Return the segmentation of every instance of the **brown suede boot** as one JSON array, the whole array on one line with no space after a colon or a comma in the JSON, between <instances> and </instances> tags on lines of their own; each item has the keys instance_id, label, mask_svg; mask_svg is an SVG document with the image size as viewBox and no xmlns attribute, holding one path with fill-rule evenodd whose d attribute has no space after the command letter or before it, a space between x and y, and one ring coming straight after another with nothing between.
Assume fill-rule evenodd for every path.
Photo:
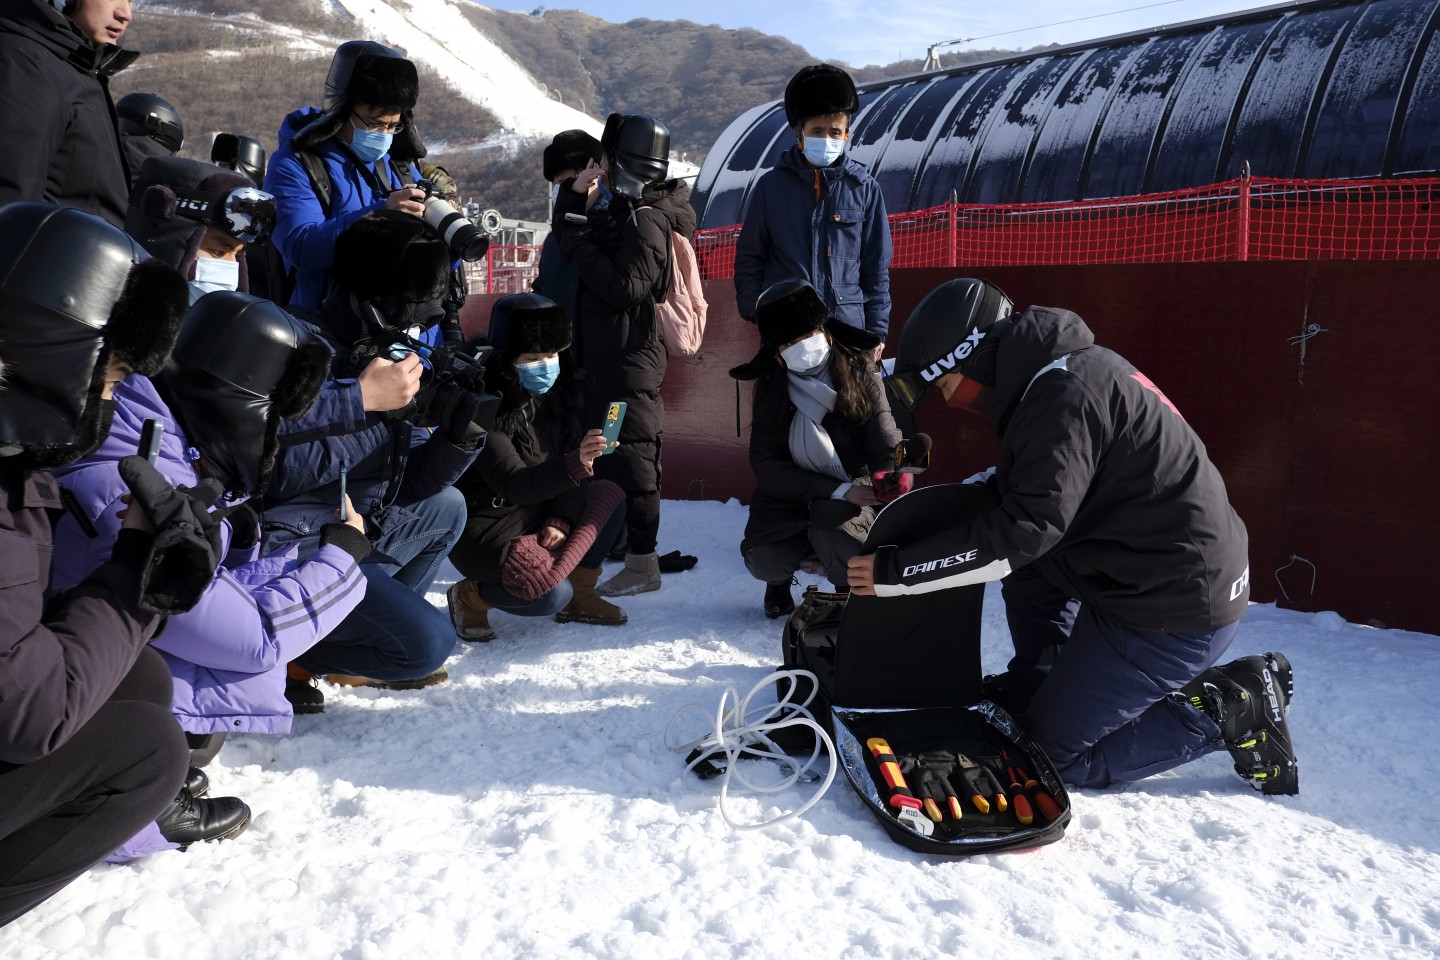
<instances>
[{"instance_id":1,"label":"brown suede boot","mask_svg":"<svg viewBox=\"0 0 1440 960\"><path fill-rule=\"evenodd\" d=\"M573 588L573 597L569 604L556 614L556 620L561 623L576 622L603 625L621 625L627 623L627 615L622 609L600 598L595 591L601 568L590 568L576 567L569 578Z\"/></svg>"},{"instance_id":2,"label":"brown suede boot","mask_svg":"<svg viewBox=\"0 0 1440 960\"><path fill-rule=\"evenodd\" d=\"M474 582L468 579L463 579L456 582L447 593L449 613L458 637L468 642L487 642L496 638L496 633L488 621L489 606L481 597Z\"/></svg>"}]
</instances>

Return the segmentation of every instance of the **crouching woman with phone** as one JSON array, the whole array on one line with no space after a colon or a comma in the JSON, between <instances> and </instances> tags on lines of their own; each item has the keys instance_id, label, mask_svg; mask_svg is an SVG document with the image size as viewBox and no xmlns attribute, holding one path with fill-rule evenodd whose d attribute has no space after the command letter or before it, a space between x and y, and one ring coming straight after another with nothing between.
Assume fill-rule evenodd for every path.
<instances>
[{"instance_id":1,"label":"crouching woman with phone","mask_svg":"<svg viewBox=\"0 0 1440 960\"><path fill-rule=\"evenodd\" d=\"M499 413L480 455L455 485L466 497L468 516L464 531L449 557L463 577L448 592L449 611L460 639L485 642L496 637L487 617L491 608L519 616L555 616L556 621L616 625L627 622L624 611L595 595L601 564L624 525L624 492L613 483L592 479L594 461L611 445L598 427L587 431L580 421L580 374L570 354L571 324L564 310L545 297L525 292L500 298L492 309L488 337L494 351L486 365L487 390L503 396Z\"/></svg>"}]
</instances>

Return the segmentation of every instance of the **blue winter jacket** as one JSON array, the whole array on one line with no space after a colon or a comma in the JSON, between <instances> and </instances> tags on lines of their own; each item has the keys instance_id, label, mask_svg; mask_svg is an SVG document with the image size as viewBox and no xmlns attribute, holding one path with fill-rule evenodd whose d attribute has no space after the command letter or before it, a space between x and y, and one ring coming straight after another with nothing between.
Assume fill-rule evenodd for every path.
<instances>
[{"instance_id":1,"label":"blue winter jacket","mask_svg":"<svg viewBox=\"0 0 1440 960\"><path fill-rule=\"evenodd\" d=\"M272 231L273 240L288 266L296 271L296 286L290 304L318 309L328 290L336 240L340 233L363 215L383 208L389 191L367 179L358 160L348 147L330 138L312 149L323 161L332 185L328 217L292 143L296 133L321 115L319 108L305 107L290 114L283 121L278 134L279 145L268 166L263 188L276 197L276 217ZM421 177L413 165L407 163L400 170L407 182L415 183ZM378 162L388 170L390 162L388 154ZM398 189L403 183L391 183L389 189Z\"/></svg>"},{"instance_id":2,"label":"blue winter jacket","mask_svg":"<svg viewBox=\"0 0 1440 960\"><path fill-rule=\"evenodd\" d=\"M478 455L479 450L464 450L450 442L443 433L415 426L405 420L388 420L380 413L364 411L359 379L343 378L326 381L309 413L296 420L281 421L279 435L280 449L265 500L262 528L264 548L269 551L299 540L302 557L316 546L322 525L334 521L340 500L341 471L346 474L346 491L356 510L366 516L368 533L374 541L415 516L403 504L433 496L454 483ZM335 348L338 372L349 365L349 346L339 343L322 330ZM430 327L426 337L435 337L438 327Z\"/></svg>"},{"instance_id":3,"label":"blue winter jacket","mask_svg":"<svg viewBox=\"0 0 1440 960\"><path fill-rule=\"evenodd\" d=\"M881 188L863 165L846 156L840 165L816 170L805 159L797 145L782 152L778 165L759 179L749 200L737 245L734 278L740 315L753 323L756 300L768 286L785 278L800 277L810 281L836 318L885 339L888 331L890 310L889 273L892 250L890 232Z\"/></svg>"},{"instance_id":4,"label":"blue winter jacket","mask_svg":"<svg viewBox=\"0 0 1440 960\"><path fill-rule=\"evenodd\" d=\"M173 713L188 733L236 732L282 734L290 730L292 710L284 695L286 664L317 643L363 599L366 581L351 553L328 543L302 563L293 549L261 556L258 550L231 550L195 608L172 618L152 645L163 655L174 677ZM97 451L78 463L57 470L69 507L55 531L54 584L62 587L79 581L108 559L122 522L116 516L128 487L119 475L118 460L136 452L144 419L155 418L166 427L156 468L176 485L194 485L198 478L193 466L196 456L171 412L148 379L134 373L115 391L115 415L109 435ZM221 522L222 548L229 551L233 533L228 520Z\"/></svg>"}]
</instances>

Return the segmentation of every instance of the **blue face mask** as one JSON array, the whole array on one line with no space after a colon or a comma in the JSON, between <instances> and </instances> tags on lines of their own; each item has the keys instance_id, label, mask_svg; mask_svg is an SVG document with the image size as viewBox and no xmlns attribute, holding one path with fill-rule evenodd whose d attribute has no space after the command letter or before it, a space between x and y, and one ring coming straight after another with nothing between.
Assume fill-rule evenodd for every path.
<instances>
[{"instance_id":1,"label":"blue face mask","mask_svg":"<svg viewBox=\"0 0 1440 960\"><path fill-rule=\"evenodd\" d=\"M517 362L515 366L521 385L529 392L535 394L543 394L553 387L558 378L560 367L558 356L523 364Z\"/></svg>"},{"instance_id":2,"label":"blue face mask","mask_svg":"<svg viewBox=\"0 0 1440 960\"><path fill-rule=\"evenodd\" d=\"M234 291L239 289L239 262L198 256L195 262L195 278L189 282L191 290L191 302L208 293L219 291Z\"/></svg>"},{"instance_id":3,"label":"blue face mask","mask_svg":"<svg viewBox=\"0 0 1440 960\"><path fill-rule=\"evenodd\" d=\"M803 152L808 162L817 167L828 167L843 155L846 144L846 140L812 137L805 136L803 140Z\"/></svg>"},{"instance_id":4,"label":"blue face mask","mask_svg":"<svg viewBox=\"0 0 1440 960\"><path fill-rule=\"evenodd\" d=\"M358 127L354 131L350 147L352 151L361 162L367 164L373 164L389 152L393 141L393 134L377 132Z\"/></svg>"}]
</instances>

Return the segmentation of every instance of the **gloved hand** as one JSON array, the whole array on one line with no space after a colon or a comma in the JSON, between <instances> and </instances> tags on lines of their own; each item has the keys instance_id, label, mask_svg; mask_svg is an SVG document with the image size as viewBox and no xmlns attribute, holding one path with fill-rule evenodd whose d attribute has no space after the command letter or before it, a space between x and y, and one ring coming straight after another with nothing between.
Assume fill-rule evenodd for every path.
<instances>
[{"instance_id":1,"label":"gloved hand","mask_svg":"<svg viewBox=\"0 0 1440 960\"><path fill-rule=\"evenodd\" d=\"M220 516L213 516L208 509L224 493L221 484L211 479L202 480L193 488L175 486L142 457L130 455L119 462L120 475L132 492L133 502L148 515L155 532L153 543L140 575L140 606L151 612L168 615L187 611L195 605L213 578L221 558Z\"/></svg>"},{"instance_id":2,"label":"gloved hand","mask_svg":"<svg viewBox=\"0 0 1440 960\"><path fill-rule=\"evenodd\" d=\"M431 417L434 424L454 444L465 449L475 449L480 445L488 428L492 425L501 400L496 396L471 390L457 380L451 380L436 386L436 395L430 405Z\"/></svg>"},{"instance_id":3,"label":"gloved hand","mask_svg":"<svg viewBox=\"0 0 1440 960\"><path fill-rule=\"evenodd\" d=\"M950 819L961 819L961 810L958 798L950 779L958 765L955 755L946 751L931 751L915 755L907 755L899 758L899 766L912 792L922 803L923 810L930 819L938 823L948 814Z\"/></svg>"},{"instance_id":4,"label":"gloved hand","mask_svg":"<svg viewBox=\"0 0 1440 960\"><path fill-rule=\"evenodd\" d=\"M677 573L687 571L695 567L698 562L698 557L691 555L683 554L677 550L658 556L657 562L661 573Z\"/></svg>"},{"instance_id":5,"label":"gloved hand","mask_svg":"<svg viewBox=\"0 0 1440 960\"><path fill-rule=\"evenodd\" d=\"M986 766L978 763L966 755L960 754L956 758L959 769L959 778L964 787L964 792L976 809L983 813L990 813L992 801L1000 812L1007 811L1008 805L1004 789L995 774Z\"/></svg>"},{"instance_id":6,"label":"gloved hand","mask_svg":"<svg viewBox=\"0 0 1440 960\"><path fill-rule=\"evenodd\" d=\"M913 473L889 469L877 471L872 474L872 483L875 495L882 504L890 502L909 492L913 487Z\"/></svg>"}]
</instances>

